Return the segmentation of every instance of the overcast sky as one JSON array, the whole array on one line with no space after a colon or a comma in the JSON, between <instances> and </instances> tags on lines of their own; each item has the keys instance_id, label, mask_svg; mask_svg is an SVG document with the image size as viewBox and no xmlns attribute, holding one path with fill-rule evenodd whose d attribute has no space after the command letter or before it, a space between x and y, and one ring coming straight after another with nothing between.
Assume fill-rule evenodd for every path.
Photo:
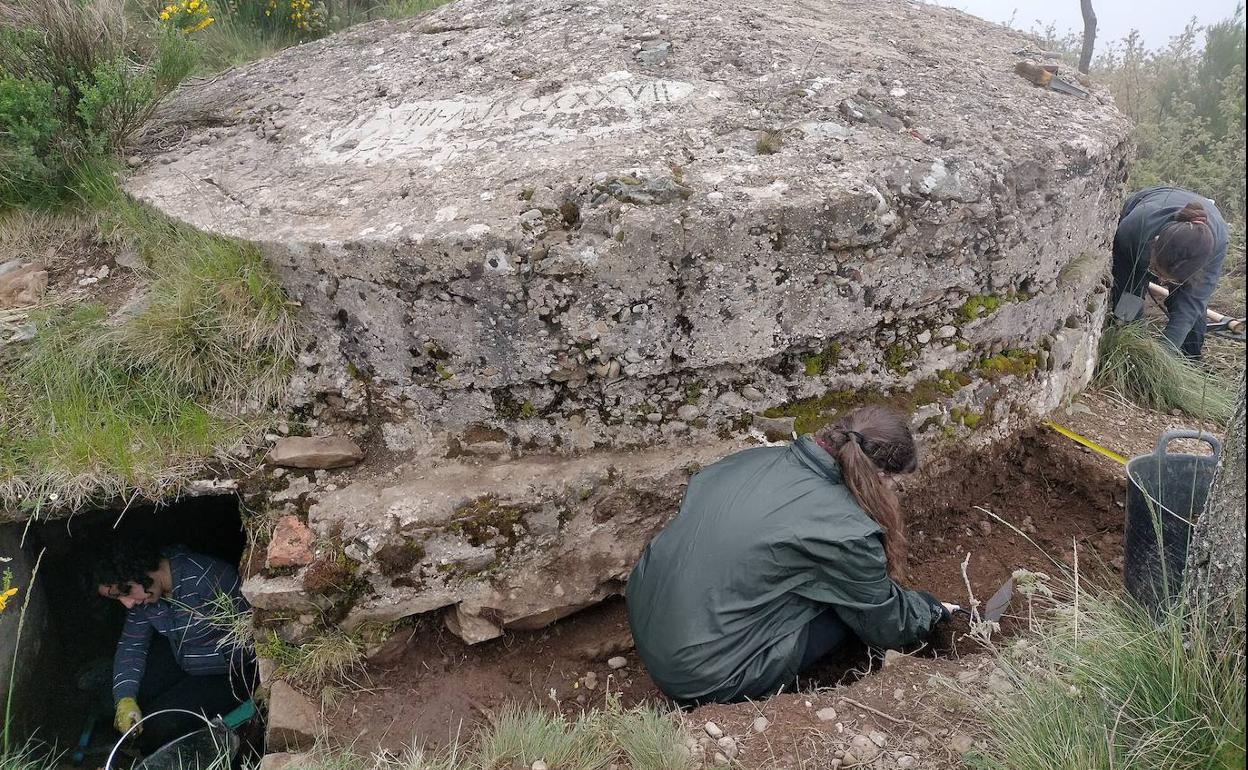
<instances>
[{"instance_id":1,"label":"overcast sky","mask_svg":"<svg viewBox=\"0 0 1248 770\"><path fill-rule=\"evenodd\" d=\"M1186 0L1165 2L1161 0L1093 0L1093 7L1098 19L1097 53L1102 50L1102 43L1121 39L1132 29L1138 29L1149 47L1163 46L1171 36L1180 32L1186 23L1194 16L1203 24L1216 22L1233 15L1237 0ZM1055 24L1059 34L1072 30L1081 31L1083 27L1079 0L936 0L937 4L959 8L991 21L1002 23L1011 22L1014 27L1028 30L1034 27L1043 28L1051 22Z\"/></svg>"}]
</instances>

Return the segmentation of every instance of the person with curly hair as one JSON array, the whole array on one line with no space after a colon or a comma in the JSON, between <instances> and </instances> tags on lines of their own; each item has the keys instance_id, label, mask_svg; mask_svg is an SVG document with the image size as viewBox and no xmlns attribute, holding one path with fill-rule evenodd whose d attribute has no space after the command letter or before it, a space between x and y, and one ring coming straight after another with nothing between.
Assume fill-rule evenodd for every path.
<instances>
[{"instance_id":1,"label":"person with curly hair","mask_svg":"<svg viewBox=\"0 0 1248 770\"><path fill-rule=\"evenodd\" d=\"M1121 321L1133 321L1140 317L1151 279L1169 291L1164 304L1169 318L1163 334L1171 345L1185 357L1200 359L1206 334L1208 304L1219 282L1230 238L1227 224L1212 201L1196 193L1180 188L1159 186L1137 191L1123 205L1113 243L1111 307Z\"/></svg>"},{"instance_id":2,"label":"person with curly hair","mask_svg":"<svg viewBox=\"0 0 1248 770\"><path fill-rule=\"evenodd\" d=\"M120 602L125 609L125 621L114 659L113 695L116 705L115 727L123 734L143 718L143 712L154 715L136 729L139 751L147 755L170 741L204 726L202 722L187 714L155 714L166 709L182 709L211 717L224 714L249 698L255 679L254 651L229 636L227 618L250 608L242 593L238 570L224 561L177 546L157 548L143 540L120 540L100 552L92 565L91 579L100 597Z\"/></svg>"}]
</instances>

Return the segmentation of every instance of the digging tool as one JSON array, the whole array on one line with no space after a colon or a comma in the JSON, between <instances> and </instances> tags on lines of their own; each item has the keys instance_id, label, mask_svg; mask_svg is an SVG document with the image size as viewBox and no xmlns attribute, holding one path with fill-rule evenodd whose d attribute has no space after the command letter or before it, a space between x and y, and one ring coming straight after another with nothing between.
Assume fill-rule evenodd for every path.
<instances>
[{"instance_id":1,"label":"digging tool","mask_svg":"<svg viewBox=\"0 0 1248 770\"><path fill-rule=\"evenodd\" d=\"M998 622L1010 604L1013 594L1014 585L1013 576L1006 580L988 600L984 607L983 620L990 622Z\"/></svg>"},{"instance_id":2,"label":"digging tool","mask_svg":"<svg viewBox=\"0 0 1248 770\"><path fill-rule=\"evenodd\" d=\"M1245 339L1245 319L1236 319L1206 308L1207 331L1214 334L1218 334L1242 341ZM1163 302L1169 297L1169 290L1164 287L1150 281L1148 287L1149 293L1159 302Z\"/></svg>"}]
</instances>

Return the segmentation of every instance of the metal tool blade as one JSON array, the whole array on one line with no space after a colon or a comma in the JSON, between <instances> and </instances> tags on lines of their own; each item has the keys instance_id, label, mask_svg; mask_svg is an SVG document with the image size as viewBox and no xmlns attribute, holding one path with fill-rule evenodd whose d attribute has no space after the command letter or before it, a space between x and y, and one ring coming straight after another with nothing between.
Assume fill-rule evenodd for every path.
<instances>
[{"instance_id":1,"label":"metal tool blade","mask_svg":"<svg viewBox=\"0 0 1248 770\"><path fill-rule=\"evenodd\" d=\"M1012 577L1005 581L988 600L984 607L983 617L985 621L996 622L1000 619L1009 605L1012 598L1014 585Z\"/></svg>"}]
</instances>

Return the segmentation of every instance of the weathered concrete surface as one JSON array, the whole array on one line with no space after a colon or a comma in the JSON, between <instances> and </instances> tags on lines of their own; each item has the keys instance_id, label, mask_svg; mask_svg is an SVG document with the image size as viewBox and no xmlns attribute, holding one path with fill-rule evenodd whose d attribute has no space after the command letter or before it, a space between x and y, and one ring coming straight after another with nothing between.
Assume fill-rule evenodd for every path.
<instances>
[{"instance_id":1,"label":"weathered concrete surface","mask_svg":"<svg viewBox=\"0 0 1248 770\"><path fill-rule=\"evenodd\" d=\"M1026 38L957 12L887 0L749 1L729 7L685 0L648 3L461 0L419 20L367 25L232 72L173 101L129 190L177 219L259 244L277 267L310 332L293 385L315 431L350 429L384 470L296 476L267 503L307 519L318 536L317 561L292 575L256 576L248 587L258 608L332 610L349 625L455 606L447 622L472 640L548 620L618 589L631 560L680 499L679 458L710 460L742 444L758 416L757 435L781 438L789 416L806 429L871 394L909 410L925 436L984 442L1053 407L1088 380L1104 308L1103 274L1129 151L1126 122L1099 88L1086 100L1036 88L1013 72ZM569 500L580 478L602 478L605 462L628 468L581 500ZM465 523L501 505L510 517L497 535ZM623 496L625 509L600 522L596 506L609 489Z\"/></svg>"}]
</instances>

